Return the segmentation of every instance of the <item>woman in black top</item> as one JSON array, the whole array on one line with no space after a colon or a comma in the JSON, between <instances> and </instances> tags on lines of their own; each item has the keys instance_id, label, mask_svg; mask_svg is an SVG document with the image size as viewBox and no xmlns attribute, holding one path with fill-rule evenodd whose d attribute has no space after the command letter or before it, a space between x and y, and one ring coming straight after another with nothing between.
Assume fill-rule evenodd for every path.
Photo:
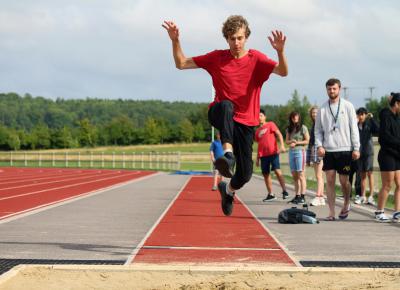
<instances>
[{"instance_id":1,"label":"woman in black top","mask_svg":"<svg viewBox=\"0 0 400 290\"><path fill-rule=\"evenodd\" d=\"M391 93L390 100L390 107L382 109L380 113L380 120L379 141L381 148L378 154L378 158L379 166L381 171L382 185L378 198L378 206L375 215L376 220L380 222L390 222L390 219L384 214L384 210L389 192L394 180L395 184L395 190L394 194L395 202L395 211L392 218L392 222L400 222L400 119L399 115L400 111L400 93Z\"/></svg>"}]
</instances>

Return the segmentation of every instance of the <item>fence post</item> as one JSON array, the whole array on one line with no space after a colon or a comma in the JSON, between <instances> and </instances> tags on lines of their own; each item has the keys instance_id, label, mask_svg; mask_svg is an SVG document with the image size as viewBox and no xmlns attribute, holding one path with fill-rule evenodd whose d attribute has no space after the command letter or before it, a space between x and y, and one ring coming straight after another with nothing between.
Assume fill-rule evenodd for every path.
<instances>
[{"instance_id":1,"label":"fence post","mask_svg":"<svg viewBox=\"0 0 400 290\"><path fill-rule=\"evenodd\" d=\"M65 152L65 167L68 167L68 152Z\"/></svg>"},{"instance_id":2,"label":"fence post","mask_svg":"<svg viewBox=\"0 0 400 290\"><path fill-rule=\"evenodd\" d=\"M181 152L180 151L176 152L178 153L177 156L177 170L180 170L181 168Z\"/></svg>"},{"instance_id":3,"label":"fence post","mask_svg":"<svg viewBox=\"0 0 400 290\"><path fill-rule=\"evenodd\" d=\"M156 169L159 170L160 169L159 156L159 152L158 151L154 154L156 154Z\"/></svg>"},{"instance_id":4,"label":"fence post","mask_svg":"<svg viewBox=\"0 0 400 290\"><path fill-rule=\"evenodd\" d=\"M91 151L90 154L90 168L94 167L93 166L93 151Z\"/></svg>"},{"instance_id":5,"label":"fence post","mask_svg":"<svg viewBox=\"0 0 400 290\"><path fill-rule=\"evenodd\" d=\"M152 153L150 150L149 155L149 168L152 169Z\"/></svg>"},{"instance_id":6,"label":"fence post","mask_svg":"<svg viewBox=\"0 0 400 290\"><path fill-rule=\"evenodd\" d=\"M55 167L55 152L52 152L52 167Z\"/></svg>"},{"instance_id":7,"label":"fence post","mask_svg":"<svg viewBox=\"0 0 400 290\"><path fill-rule=\"evenodd\" d=\"M39 157L38 155L39 161L38 159L39 163L39 167L43 166L42 165L42 156L40 151L39 153Z\"/></svg>"},{"instance_id":8,"label":"fence post","mask_svg":"<svg viewBox=\"0 0 400 290\"><path fill-rule=\"evenodd\" d=\"M101 152L101 160L102 168L104 168L104 152Z\"/></svg>"},{"instance_id":9,"label":"fence post","mask_svg":"<svg viewBox=\"0 0 400 290\"><path fill-rule=\"evenodd\" d=\"M13 153L11 150L10 155L10 166L13 166Z\"/></svg>"},{"instance_id":10,"label":"fence post","mask_svg":"<svg viewBox=\"0 0 400 290\"><path fill-rule=\"evenodd\" d=\"M145 153L141 152L141 168L144 169L144 154Z\"/></svg>"},{"instance_id":11,"label":"fence post","mask_svg":"<svg viewBox=\"0 0 400 290\"><path fill-rule=\"evenodd\" d=\"M78 168L82 167L81 166L81 161L80 150L78 153Z\"/></svg>"},{"instance_id":12,"label":"fence post","mask_svg":"<svg viewBox=\"0 0 400 290\"><path fill-rule=\"evenodd\" d=\"M124 170L125 168L125 152L122 152L122 166Z\"/></svg>"},{"instance_id":13,"label":"fence post","mask_svg":"<svg viewBox=\"0 0 400 290\"><path fill-rule=\"evenodd\" d=\"M28 164L27 159L27 154L25 151L24 156L24 164L27 168Z\"/></svg>"},{"instance_id":14,"label":"fence post","mask_svg":"<svg viewBox=\"0 0 400 290\"><path fill-rule=\"evenodd\" d=\"M115 168L115 153L113 150L112 155L112 167Z\"/></svg>"},{"instance_id":15,"label":"fence post","mask_svg":"<svg viewBox=\"0 0 400 290\"><path fill-rule=\"evenodd\" d=\"M136 168L135 167L135 152L132 152L132 169Z\"/></svg>"}]
</instances>

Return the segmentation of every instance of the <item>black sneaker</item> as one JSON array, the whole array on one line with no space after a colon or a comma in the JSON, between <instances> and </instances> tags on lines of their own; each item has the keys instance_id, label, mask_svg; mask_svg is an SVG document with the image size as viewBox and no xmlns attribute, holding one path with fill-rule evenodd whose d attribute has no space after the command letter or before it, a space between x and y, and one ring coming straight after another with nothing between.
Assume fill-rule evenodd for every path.
<instances>
[{"instance_id":1,"label":"black sneaker","mask_svg":"<svg viewBox=\"0 0 400 290\"><path fill-rule=\"evenodd\" d=\"M295 196L292 200L291 200L287 203L299 204L299 200L300 196L296 195Z\"/></svg>"},{"instance_id":2,"label":"black sneaker","mask_svg":"<svg viewBox=\"0 0 400 290\"><path fill-rule=\"evenodd\" d=\"M289 194L285 189L282 193L282 198L285 199L289 196Z\"/></svg>"},{"instance_id":3,"label":"black sneaker","mask_svg":"<svg viewBox=\"0 0 400 290\"><path fill-rule=\"evenodd\" d=\"M217 159L215 163L215 167L219 172L221 175L225 177L230 178L232 177L234 173L235 159L234 155L230 152L227 152L221 157Z\"/></svg>"},{"instance_id":4,"label":"black sneaker","mask_svg":"<svg viewBox=\"0 0 400 290\"><path fill-rule=\"evenodd\" d=\"M226 189L227 183L223 181L221 181L218 185L218 189L220 193L221 197L221 207L224 214L224 215L229 216L232 214L233 208L233 200L234 200L233 196L229 195L226 193Z\"/></svg>"},{"instance_id":5,"label":"black sneaker","mask_svg":"<svg viewBox=\"0 0 400 290\"><path fill-rule=\"evenodd\" d=\"M304 195L300 195L299 197L298 195L298 204L305 204L306 203Z\"/></svg>"},{"instance_id":6,"label":"black sneaker","mask_svg":"<svg viewBox=\"0 0 400 290\"><path fill-rule=\"evenodd\" d=\"M267 202L271 201L276 200L276 199L275 195L271 194L268 194L266 198L263 199L263 202Z\"/></svg>"}]
</instances>

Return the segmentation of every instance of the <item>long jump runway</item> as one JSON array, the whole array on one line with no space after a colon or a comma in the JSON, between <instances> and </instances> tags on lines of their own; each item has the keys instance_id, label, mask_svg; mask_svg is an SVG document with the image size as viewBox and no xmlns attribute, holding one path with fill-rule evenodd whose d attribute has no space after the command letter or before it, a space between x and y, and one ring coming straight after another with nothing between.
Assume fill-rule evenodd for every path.
<instances>
[{"instance_id":1,"label":"long jump runway","mask_svg":"<svg viewBox=\"0 0 400 290\"><path fill-rule=\"evenodd\" d=\"M211 190L212 177L172 175L163 173L116 170L31 169L3 168L0 173L0 259L102 260L122 260L125 264L136 263L217 265L255 264L260 265L296 265L281 246L240 200L236 198L233 216L226 217L221 213L219 193Z\"/></svg>"},{"instance_id":2,"label":"long jump runway","mask_svg":"<svg viewBox=\"0 0 400 290\"><path fill-rule=\"evenodd\" d=\"M277 242L240 201L236 198L233 216L227 217L223 215L220 206L220 197L217 191L210 191L212 181L211 177L192 177L183 189L159 223L149 234L132 256L133 263L178 264L182 263L187 264L244 264L253 263L271 265L294 265L293 261Z\"/></svg>"}]
</instances>

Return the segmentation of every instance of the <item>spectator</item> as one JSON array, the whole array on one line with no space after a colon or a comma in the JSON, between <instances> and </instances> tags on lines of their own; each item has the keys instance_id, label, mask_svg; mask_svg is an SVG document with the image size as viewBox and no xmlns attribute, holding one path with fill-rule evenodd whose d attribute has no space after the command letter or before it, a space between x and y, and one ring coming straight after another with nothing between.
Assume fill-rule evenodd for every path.
<instances>
[{"instance_id":1,"label":"spectator","mask_svg":"<svg viewBox=\"0 0 400 290\"><path fill-rule=\"evenodd\" d=\"M379 132L379 126L373 118L372 113L368 113L367 109L362 107L357 110L358 125L360 140L360 158L358 161L358 168L360 173L361 181L361 196L356 196L355 203L358 204L367 203L371 205L375 205L374 196L374 189L373 168L374 150L372 136L378 136ZM366 182L367 176L369 181L369 188L370 194L367 200L366 195Z\"/></svg>"},{"instance_id":2,"label":"spectator","mask_svg":"<svg viewBox=\"0 0 400 290\"><path fill-rule=\"evenodd\" d=\"M342 192L344 197L344 203L339 216L340 219L346 219L350 211L350 192L351 190L348 176L350 172L351 161L359 159L359 154L360 142L355 109L349 101L340 98L340 92L341 84L340 80L331 78L326 83L326 88L329 99L321 107L318 112L315 127L315 143L318 149L318 155L323 158L323 171L325 171L327 184L326 190L329 208L329 214L326 221L335 221L335 204L336 196L335 187L336 173L338 173Z\"/></svg>"},{"instance_id":3,"label":"spectator","mask_svg":"<svg viewBox=\"0 0 400 290\"><path fill-rule=\"evenodd\" d=\"M290 146L289 153L289 163L295 186L295 197L289 202L296 204L304 204L305 202L306 181L304 169L305 161L305 153L304 146L308 144L310 139L307 127L302 125L300 115L298 112L292 112L289 117L289 125L286 131L286 144Z\"/></svg>"},{"instance_id":4,"label":"spectator","mask_svg":"<svg viewBox=\"0 0 400 290\"><path fill-rule=\"evenodd\" d=\"M272 191L272 179L270 173L273 169L282 189L282 195L283 199L286 199L288 195L286 188L284 177L280 169L280 165L279 154L286 151L284 144L283 137L280 131L274 122L266 122L266 116L264 110L261 109L259 114L260 126L256 131L255 136L255 140L258 144L256 164L257 168L260 164L261 159L261 168L268 194L263 200L265 202L271 201L276 199L275 195ZM279 140L280 146L280 150L278 149L277 140Z\"/></svg>"},{"instance_id":5,"label":"spectator","mask_svg":"<svg viewBox=\"0 0 400 290\"><path fill-rule=\"evenodd\" d=\"M321 206L325 205L324 190L324 180L322 172L323 158L318 156L317 151L315 144L315 121L317 116L318 110L318 106L312 106L309 111L310 117L312 121L312 126L310 132L310 141L308 145L306 162L307 166L312 166L314 170L315 178L316 176L317 186L316 195L310 203L313 206Z\"/></svg>"},{"instance_id":6,"label":"spectator","mask_svg":"<svg viewBox=\"0 0 400 290\"><path fill-rule=\"evenodd\" d=\"M210 154L211 160L213 164L213 176L214 176L213 180L213 184L212 191L216 191L217 189L218 180L220 179L222 182L222 177L219 173L217 169L215 167L215 161L224 154L221 141L220 138L220 134L217 130L216 135L216 139L211 143L210 148Z\"/></svg>"},{"instance_id":7,"label":"spectator","mask_svg":"<svg viewBox=\"0 0 400 290\"><path fill-rule=\"evenodd\" d=\"M400 120L399 116L400 110L400 93L391 93L389 100L390 100L390 107L382 109L380 113L380 119L379 142L381 146L378 156L378 161L381 173L382 183L382 187L378 195L378 204L375 216L376 221L381 222L390 222L390 218L384 213L385 206L387 201L388 195L394 181L395 187L394 197L395 203L394 207L395 211L391 220L394 222L400 222Z\"/></svg>"}]
</instances>

